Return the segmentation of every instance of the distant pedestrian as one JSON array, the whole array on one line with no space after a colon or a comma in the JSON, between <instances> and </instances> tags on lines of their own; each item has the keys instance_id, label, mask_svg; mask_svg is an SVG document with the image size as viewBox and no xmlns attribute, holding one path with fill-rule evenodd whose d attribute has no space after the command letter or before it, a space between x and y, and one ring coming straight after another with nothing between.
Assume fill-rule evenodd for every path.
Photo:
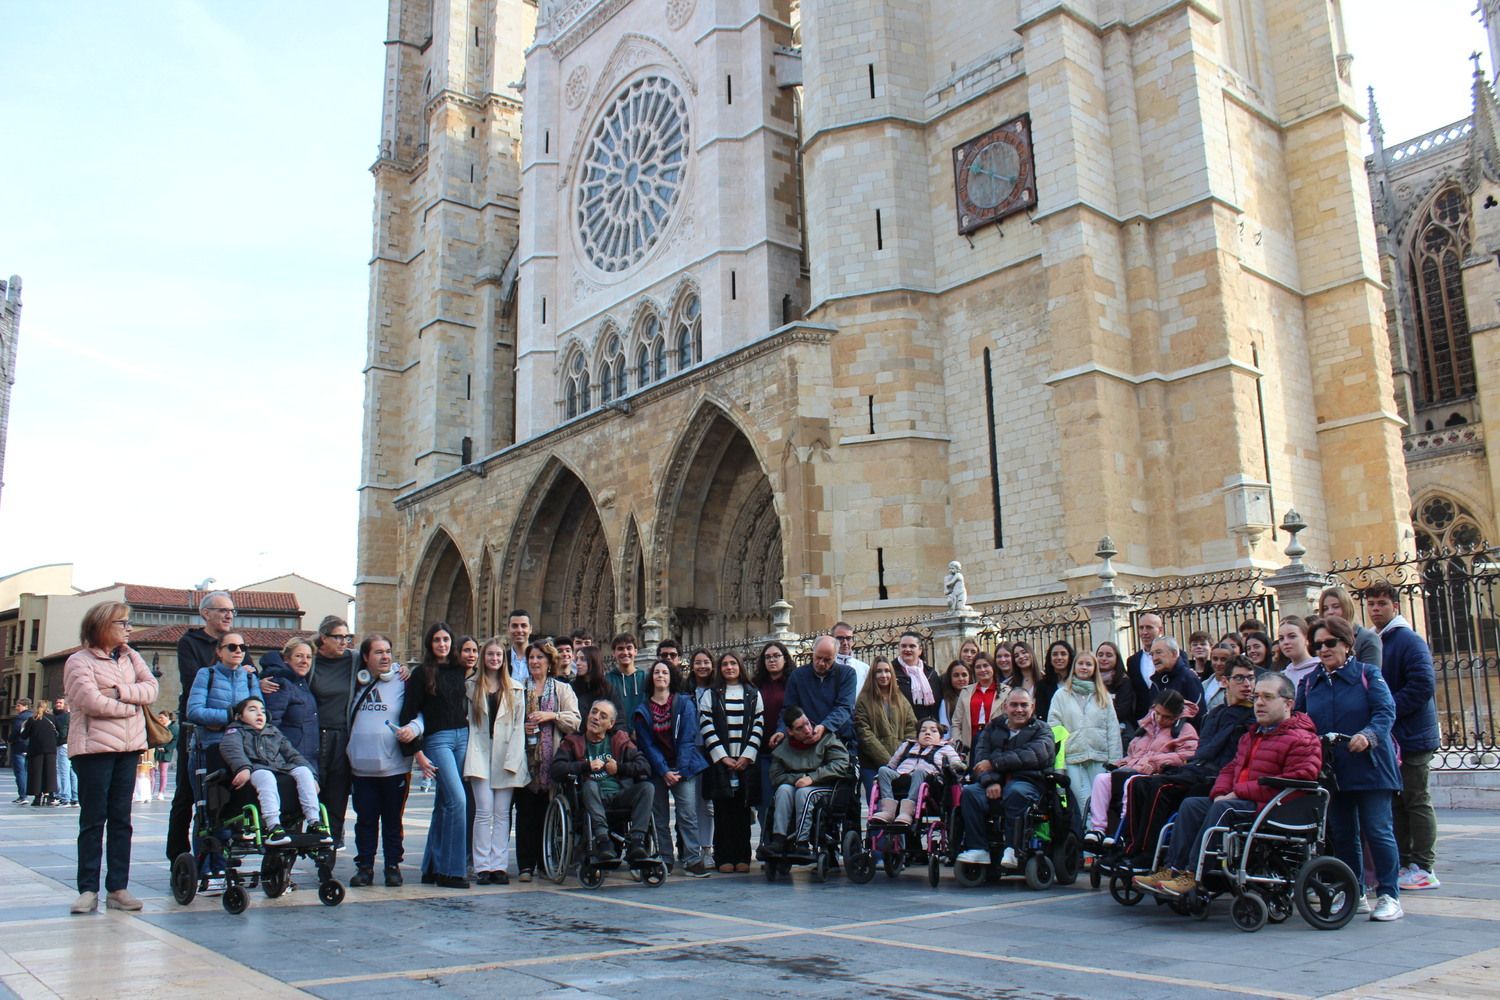
<instances>
[{"instance_id":1,"label":"distant pedestrian","mask_svg":"<svg viewBox=\"0 0 1500 1000\"><path fill-rule=\"evenodd\" d=\"M77 806L76 778L71 765L68 748L68 741L71 715L65 698L57 698L54 703L53 721L58 731L59 739L57 755L56 776L57 794L54 804L60 806Z\"/></svg>"},{"instance_id":2,"label":"distant pedestrian","mask_svg":"<svg viewBox=\"0 0 1500 1000\"><path fill-rule=\"evenodd\" d=\"M59 735L51 714L51 706L45 699L37 703L36 712L26 725L26 735L29 746L28 757L29 776L28 789L33 795L32 805L37 807L50 806L55 797L56 784L57 750L59 743Z\"/></svg>"},{"instance_id":3,"label":"distant pedestrian","mask_svg":"<svg viewBox=\"0 0 1500 1000\"><path fill-rule=\"evenodd\" d=\"M12 721L9 734L10 752L10 760L17 788L17 796L13 801L18 804L23 803L27 800L28 771L28 762L27 758L29 746L26 736L26 726L32 718L29 699L21 698L15 703L16 713Z\"/></svg>"}]
</instances>

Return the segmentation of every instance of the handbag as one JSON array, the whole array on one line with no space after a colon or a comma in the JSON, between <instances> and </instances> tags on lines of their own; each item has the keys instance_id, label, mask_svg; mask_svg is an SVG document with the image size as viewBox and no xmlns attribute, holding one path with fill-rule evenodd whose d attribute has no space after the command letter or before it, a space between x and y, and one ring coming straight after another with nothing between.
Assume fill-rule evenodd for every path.
<instances>
[{"instance_id":1,"label":"handbag","mask_svg":"<svg viewBox=\"0 0 1500 1000\"><path fill-rule=\"evenodd\" d=\"M161 723L158 718L143 706L141 710L145 724L148 748L155 748L164 746L172 742L172 735L169 727Z\"/></svg>"}]
</instances>

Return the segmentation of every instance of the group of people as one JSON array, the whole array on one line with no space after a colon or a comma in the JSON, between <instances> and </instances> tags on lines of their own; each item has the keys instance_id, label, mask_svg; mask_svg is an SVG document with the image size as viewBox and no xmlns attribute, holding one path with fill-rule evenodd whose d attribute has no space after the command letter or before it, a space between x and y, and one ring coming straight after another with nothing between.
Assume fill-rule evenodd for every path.
<instances>
[{"instance_id":1,"label":"group of people","mask_svg":"<svg viewBox=\"0 0 1500 1000\"><path fill-rule=\"evenodd\" d=\"M68 748L71 717L66 698L59 697L53 701L40 700L34 712L29 699L19 698L9 732L11 764L17 787L16 804L26 804L29 796L31 806L77 807L76 775L71 764Z\"/></svg>"},{"instance_id":2,"label":"group of people","mask_svg":"<svg viewBox=\"0 0 1500 1000\"><path fill-rule=\"evenodd\" d=\"M453 888L510 882L512 832L518 880L529 882L540 865L547 804L558 782L578 781L581 804L595 820L589 851L602 862L616 853L604 819L611 804L630 816L623 838L629 861L641 860L651 825L662 861L693 877L749 871L755 822L775 850L797 841L817 796L845 777L876 789L873 822L911 823L921 777L946 768L970 774L961 802L965 859L989 863L986 824L1001 818L1002 866L1016 864L1017 819L1040 795L1040 773L1059 763L1052 727L1067 731L1061 762L1088 823L1091 850L1153 819L1121 792L1128 775L1193 774L1214 808L1183 807L1192 822L1256 799L1230 771L1261 768L1264 754L1296 733L1344 732L1353 738L1332 752L1339 780L1330 822L1337 854L1363 873L1363 843L1372 851L1377 920L1398 918L1400 890L1434 888L1435 822L1425 783L1437 735L1431 653L1396 611L1395 590L1377 583L1363 594L1374 631L1352 626L1353 602L1337 587L1324 592L1317 618L1284 617L1274 640L1253 620L1218 641L1194 632L1183 650L1152 613L1137 619L1139 648L1126 657L1113 641L1081 652L1059 639L1039 657L1026 642L1002 643L990 653L970 639L941 674L924 660L921 635L902 634L893 659L854 656L855 629L843 621L813 643L809 662L798 668L783 642L766 642L753 663L663 640L647 662L634 635L621 632L602 650L584 630L554 639L533 637L529 614L513 611L504 636L480 641L439 622L426 628L419 663L398 664L387 636L369 633L355 653L348 623L334 616L254 665L227 592L204 595L201 627L188 630L178 647L182 687L177 782L166 845L169 859L190 849L194 773L210 753L259 796L269 838L283 837L274 773L293 777L307 831L342 843L349 798L355 805L353 887L372 885L378 853L386 886L402 885L404 813L414 768L436 784L420 875L424 883ZM97 905L102 831L109 829L109 905L138 906L128 891L129 785L146 739L142 714L156 698L156 681L128 644L128 608L104 603L85 616L82 648L64 668L80 803L79 913ZM1178 837L1167 867L1144 880L1152 890L1189 891L1191 837Z\"/></svg>"}]
</instances>

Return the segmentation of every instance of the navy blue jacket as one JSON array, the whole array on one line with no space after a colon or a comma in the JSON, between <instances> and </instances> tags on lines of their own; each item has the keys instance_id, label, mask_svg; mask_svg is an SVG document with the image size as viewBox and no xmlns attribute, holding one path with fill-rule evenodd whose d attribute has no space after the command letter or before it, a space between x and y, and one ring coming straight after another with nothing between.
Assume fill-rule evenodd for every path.
<instances>
[{"instance_id":1,"label":"navy blue jacket","mask_svg":"<svg viewBox=\"0 0 1500 1000\"><path fill-rule=\"evenodd\" d=\"M1128 680L1135 694L1135 711L1126 728L1133 729L1136 721L1150 709L1153 695L1151 684L1144 676L1144 665L1151 662L1149 652L1145 650L1137 650L1126 658L1124 666ZM1178 669L1192 672L1186 652L1179 650ZM1201 697L1193 699L1201 703Z\"/></svg>"},{"instance_id":2,"label":"navy blue jacket","mask_svg":"<svg viewBox=\"0 0 1500 1000\"><path fill-rule=\"evenodd\" d=\"M1371 746L1366 752L1352 753L1345 744L1332 748L1333 764L1340 791L1396 791L1402 788L1391 731L1395 715L1395 703L1379 668L1350 659L1332 675L1319 666L1298 689L1296 709L1309 715L1319 733L1363 734L1371 740Z\"/></svg>"},{"instance_id":3,"label":"navy blue jacket","mask_svg":"<svg viewBox=\"0 0 1500 1000\"><path fill-rule=\"evenodd\" d=\"M822 725L829 731L835 733L850 751L851 757L856 756L854 733L854 718L856 677L851 667L835 663L826 674L820 676L811 664L804 665L792 672L787 682L783 703L784 707L799 706L814 725ZM782 720L777 720L777 731L785 732L786 728Z\"/></svg>"},{"instance_id":4,"label":"navy blue jacket","mask_svg":"<svg viewBox=\"0 0 1500 1000\"><path fill-rule=\"evenodd\" d=\"M1225 703L1210 711L1199 728L1199 741L1194 757L1188 764L1202 764L1213 769L1215 774L1234 759L1240 738L1254 720L1254 711L1250 705L1235 706Z\"/></svg>"},{"instance_id":5,"label":"navy blue jacket","mask_svg":"<svg viewBox=\"0 0 1500 1000\"><path fill-rule=\"evenodd\" d=\"M1416 754L1434 751L1439 747L1440 736L1435 703L1435 675L1431 652L1426 642L1411 629L1400 625L1388 628L1381 636L1382 654L1381 672L1394 700L1396 718L1391 732L1403 754Z\"/></svg>"},{"instance_id":6,"label":"navy blue jacket","mask_svg":"<svg viewBox=\"0 0 1500 1000\"><path fill-rule=\"evenodd\" d=\"M310 688L309 677L297 675L284 661L279 653L272 651L263 655L261 662L262 677L276 681L279 686L278 691L264 695L271 722L307 762L316 775L319 764L319 723L317 702Z\"/></svg>"},{"instance_id":7,"label":"navy blue jacket","mask_svg":"<svg viewBox=\"0 0 1500 1000\"><path fill-rule=\"evenodd\" d=\"M1160 671L1153 674L1150 681L1149 694L1146 703L1148 711L1163 690L1174 690L1180 692L1185 700L1196 703L1201 711L1204 706L1204 694L1202 684L1194 671L1186 663L1185 659L1179 658L1175 667L1165 675Z\"/></svg>"},{"instance_id":8,"label":"navy blue jacket","mask_svg":"<svg viewBox=\"0 0 1500 1000\"><path fill-rule=\"evenodd\" d=\"M637 707L634 719L635 743L648 760L653 778L661 778L669 771L675 771L684 779L692 778L707 769L707 762L697 744L700 732L700 719L695 699L691 695L679 694L673 697L672 707L675 760L668 761L654 738L654 729L648 700Z\"/></svg>"}]
</instances>

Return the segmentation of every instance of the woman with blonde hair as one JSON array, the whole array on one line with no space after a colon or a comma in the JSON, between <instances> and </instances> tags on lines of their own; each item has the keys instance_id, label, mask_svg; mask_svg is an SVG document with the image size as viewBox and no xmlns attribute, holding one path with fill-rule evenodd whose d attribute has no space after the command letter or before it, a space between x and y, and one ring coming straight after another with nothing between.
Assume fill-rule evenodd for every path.
<instances>
[{"instance_id":1,"label":"woman with blonde hair","mask_svg":"<svg viewBox=\"0 0 1500 1000\"><path fill-rule=\"evenodd\" d=\"M509 884L510 809L515 788L523 787L531 780L526 757L525 729L526 709L525 689L509 674L507 644L497 638L486 642L479 653L480 668L466 682L468 702L468 743L462 771L473 793L475 808L472 836L472 858L478 884Z\"/></svg>"},{"instance_id":2,"label":"woman with blonde hair","mask_svg":"<svg viewBox=\"0 0 1500 1000\"><path fill-rule=\"evenodd\" d=\"M1064 748L1066 767L1074 797L1085 813L1095 778L1106 771L1106 764L1123 757L1123 743L1110 692L1098 676L1098 664L1094 654L1084 650L1076 654L1068 680L1060 685L1051 704L1048 719L1049 724L1063 727L1068 733Z\"/></svg>"},{"instance_id":3,"label":"woman with blonde hair","mask_svg":"<svg viewBox=\"0 0 1500 1000\"><path fill-rule=\"evenodd\" d=\"M144 712L149 710L158 693L158 682L138 653L126 644L130 634L129 606L118 602L101 602L85 612L80 631L81 649L70 656L64 666L64 691L72 712L70 731L71 760L77 775L80 808L77 873L78 898L69 911L75 915L92 912L97 905L102 854L106 867L107 908L140 911L142 902L128 892L131 845L131 797L137 764L147 745ZM106 830L108 838L107 856L103 850Z\"/></svg>"}]
</instances>

